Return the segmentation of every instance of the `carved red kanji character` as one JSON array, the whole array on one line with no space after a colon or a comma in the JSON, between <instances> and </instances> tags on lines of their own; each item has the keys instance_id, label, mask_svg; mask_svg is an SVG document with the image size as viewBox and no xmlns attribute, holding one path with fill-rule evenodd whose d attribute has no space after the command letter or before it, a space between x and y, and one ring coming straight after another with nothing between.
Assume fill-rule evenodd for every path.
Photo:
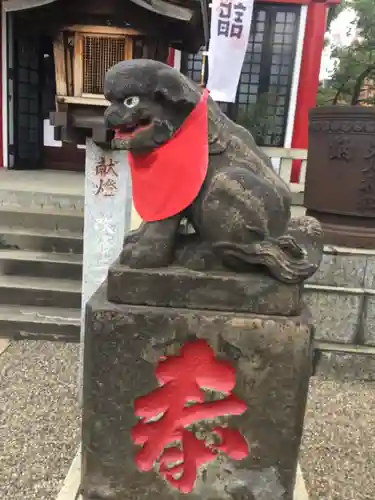
<instances>
[{"instance_id":1,"label":"carved red kanji character","mask_svg":"<svg viewBox=\"0 0 375 500\"><path fill-rule=\"evenodd\" d=\"M218 417L244 414L247 405L232 393L235 386L235 371L229 363L215 359L214 352L206 341L200 340L183 345L180 356L171 356L160 361L156 369L156 378L161 386L149 394L138 398L134 404L135 414L142 419L134 427L132 433L134 443L143 447L136 453L135 462L140 471L150 471L158 460L160 474L173 486L183 493L192 492L199 467L214 460L221 451L234 460L243 460L248 454L248 443L238 430L218 426L212 431L221 440L220 444L210 445L196 437L187 427L202 420L212 420ZM206 401L204 389L221 393L226 397L213 401Z\"/></svg>"},{"instance_id":2,"label":"carved red kanji character","mask_svg":"<svg viewBox=\"0 0 375 500\"><path fill-rule=\"evenodd\" d=\"M184 430L182 434L182 449L175 447L167 448L162 454L159 460L160 464L159 472L170 484L182 493L188 493L192 491L195 483L199 467L215 460L219 452L224 453L234 460L242 460L248 456L249 452L248 445L245 439L237 429L232 429L220 427L213 429L213 433L221 437L221 444L207 446L205 442L196 438L192 432Z\"/></svg>"}]
</instances>

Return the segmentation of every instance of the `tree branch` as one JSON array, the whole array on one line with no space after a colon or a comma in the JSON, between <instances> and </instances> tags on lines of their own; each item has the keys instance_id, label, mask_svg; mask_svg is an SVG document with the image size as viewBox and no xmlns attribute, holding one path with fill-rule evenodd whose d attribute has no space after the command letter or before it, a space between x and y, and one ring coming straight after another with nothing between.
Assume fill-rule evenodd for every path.
<instances>
[{"instance_id":1,"label":"tree branch","mask_svg":"<svg viewBox=\"0 0 375 500\"><path fill-rule=\"evenodd\" d=\"M340 96L340 95L344 88L347 82L346 82L342 84L341 84L339 88L337 90L332 101L332 105L336 105L338 104L338 100Z\"/></svg>"},{"instance_id":2,"label":"tree branch","mask_svg":"<svg viewBox=\"0 0 375 500\"><path fill-rule=\"evenodd\" d=\"M360 94L362 89L362 85L364 81L369 75L371 72L375 70L375 64L369 66L357 77L355 85L353 89L353 92L351 101L351 105L358 105L359 101Z\"/></svg>"}]
</instances>

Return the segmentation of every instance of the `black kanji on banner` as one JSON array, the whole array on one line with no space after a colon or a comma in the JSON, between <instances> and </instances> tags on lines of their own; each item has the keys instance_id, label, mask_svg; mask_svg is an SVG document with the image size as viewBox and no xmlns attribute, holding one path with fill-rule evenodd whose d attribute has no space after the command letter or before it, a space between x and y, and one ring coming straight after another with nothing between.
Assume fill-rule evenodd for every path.
<instances>
[{"instance_id":1,"label":"black kanji on banner","mask_svg":"<svg viewBox=\"0 0 375 500\"><path fill-rule=\"evenodd\" d=\"M243 31L243 21L244 13L245 13L247 9L245 5L240 2L239 3L234 5L234 19L231 27L230 36L232 38L236 38L240 39L242 35Z\"/></svg>"},{"instance_id":2,"label":"black kanji on banner","mask_svg":"<svg viewBox=\"0 0 375 500\"><path fill-rule=\"evenodd\" d=\"M221 2L220 5L220 9L219 18L222 19L230 19L231 17L232 7L232 3L230 2Z\"/></svg>"},{"instance_id":3,"label":"black kanji on banner","mask_svg":"<svg viewBox=\"0 0 375 500\"><path fill-rule=\"evenodd\" d=\"M218 36L223 36L227 38L229 37L231 25L232 7L232 2L221 1L220 3L219 20L218 18L217 32Z\"/></svg>"},{"instance_id":4,"label":"black kanji on banner","mask_svg":"<svg viewBox=\"0 0 375 500\"><path fill-rule=\"evenodd\" d=\"M220 19L218 21L218 36L224 36L227 38L229 35L230 25L230 21L224 21Z\"/></svg>"},{"instance_id":5,"label":"black kanji on banner","mask_svg":"<svg viewBox=\"0 0 375 500\"><path fill-rule=\"evenodd\" d=\"M226 2L222 1L220 4L220 7L217 31L218 36L221 36L240 39L243 33L243 20L247 7L243 3L239 2L233 5L233 2ZM233 18L231 17L233 12Z\"/></svg>"}]
</instances>

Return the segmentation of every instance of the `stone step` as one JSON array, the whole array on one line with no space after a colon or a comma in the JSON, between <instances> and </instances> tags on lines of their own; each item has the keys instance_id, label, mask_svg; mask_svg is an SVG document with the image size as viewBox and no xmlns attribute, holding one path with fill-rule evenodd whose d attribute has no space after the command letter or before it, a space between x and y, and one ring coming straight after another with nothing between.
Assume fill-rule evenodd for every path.
<instances>
[{"instance_id":1,"label":"stone step","mask_svg":"<svg viewBox=\"0 0 375 500\"><path fill-rule=\"evenodd\" d=\"M47 340L73 342L78 342L80 337L80 324L81 318L79 309L70 309L43 307L15 306L2 305L0 308L0 337L18 340L24 339L31 340Z\"/></svg>"},{"instance_id":2,"label":"stone step","mask_svg":"<svg viewBox=\"0 0 375 500\"><path fill-rule=\"evenodd\" d=\"M6 226L0 226L0 249L6 249L29 250L44 252L69 253L79 254L83 254L83 236L77 233L65 230L60 230L59 232L42 229L13 228Z\"/></svg>"},{"instance_id":3,"label":"stone step","mask_svg":"<svg viewBox=\"0 0 375 500\"><path fill-rule=\"evenodd\" d=\"M78 212L47 211L42 209L37 209L25 211L25 208L4 208L0 207L0 220L2 226L7 226L11 228L21 228L49 230L54 231L66 230L82 234L84 226L84 218L82 213Z\"/></svg>"},{"instance_id":4,"label":"stone step","mask_svg":"<svg viewBox=\"0 0 375 500\"><path fill-rule=\"evenodd\" d=\"M81 282L76 280L45 278L10 276L0 276L0 305L7 305L33 306L52 307L58 307L80 309L81 305Z\"/></svg>"},{"instance_id":5,"label":"stone step","mask_svg":"<svg viewBox=\"0 0 375 500\"><path fill-rule=\"evenodd\" d=\"M43 209L47 211L80 212L83 216L84 208L84 196L80 194L68 194L63 192L59 193L55 188L53 193L46 191L44 192L38 187L29 190L13 189L4 189L4 185L0 190L0 206L7 209L24 209L28 211L36 209Z\"/></svg>"},{"instance_id":6,"label":"stone step","mask_svg":"<svg viewBox=\"0 0 375 500\"><path fill-rule=\"evenodd\" d=\"M59 278L61 279L78 280L82 280L82 256L78 254L69 254L49 253L37 252L26 250L0 250L0 274L7 275L13 275L33 277Z\"/></svg>"}]
</instances>

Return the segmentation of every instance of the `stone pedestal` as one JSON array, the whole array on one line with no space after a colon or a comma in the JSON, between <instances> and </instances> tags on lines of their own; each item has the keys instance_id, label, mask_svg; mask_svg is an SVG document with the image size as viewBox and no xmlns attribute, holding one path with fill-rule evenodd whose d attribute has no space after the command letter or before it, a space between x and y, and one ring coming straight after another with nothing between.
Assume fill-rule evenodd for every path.
<instances>
[{"instance_id":1,"label":"stone pedestal","mask_svg":"<svg viewBox=\"0 0 375 500\"><path fill-rule=\"evenodd\" d=\"M84 358L84 386L82 488L83 499L128 500L224 499L233 500L292 500L309 378L311 373L311 330L309 313L299 303L299 287L275 284L270 278L227 274L209 275L182 270L136 271L117 265L111 269L109 282L103 284L90 300L86 310L86 328ZM281 316L280 311L285 305L285 296L293 306L294 316ZM178 467L174 476L165 469L174 465ZM118 301L128 300L122 304L108 301L108 297ZM239 294L238 308L232 294ZM180 405L186 394L187 407Z\"/></svg>"}]
</instances>

